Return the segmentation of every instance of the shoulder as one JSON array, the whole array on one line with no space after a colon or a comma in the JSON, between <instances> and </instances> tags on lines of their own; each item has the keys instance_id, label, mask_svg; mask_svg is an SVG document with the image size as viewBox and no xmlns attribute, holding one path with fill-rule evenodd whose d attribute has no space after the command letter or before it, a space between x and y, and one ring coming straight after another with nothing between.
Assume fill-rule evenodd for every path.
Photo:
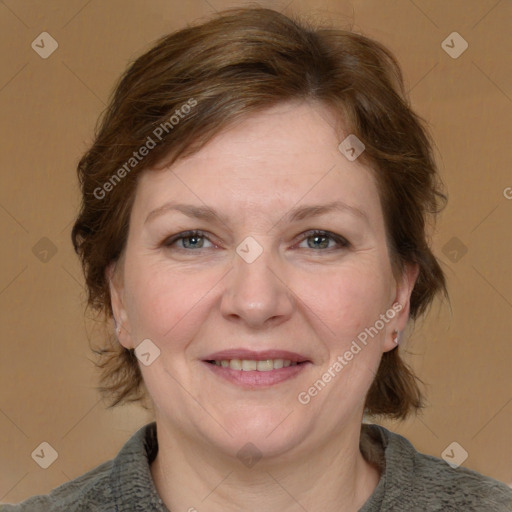
<instances>
[{"instance_id":1,"label":"shoulder","mask_svg":"<svg viewBox=\"0 0 512 512\"><path fill-rule=\"evenodd\" d=\"M111 500L109 482L113 461L108 461L79 477L56 488L47 495L42 495L34 496L21 503L14 505L0 505L0 512L74 512L85 510L93 512L104 510L104 505Z\"/></svg>"},{"instance_id":2,"label":"shoulder","mask_svg":"<svg viewBox=\"0 0 512 512\"><path fill-rule=\"evenodd\" d=\"M472 470L462 467L454 468L450 466L442 459L416 452L414 459L415 484L413 490L418 492L425 496L425 500L438 504L439 510L450 510L481 511L512 512L512 489L503 483Z\"/></svg>"},{"instance_id":3,"label":"shoulder","mask_svg":"<svg viewBox=\"0 0 512 512\"><path fill-rule=\"evenodd\" d=\"M126 505L135 493L141 506L150 509L152 505L161 505L152 483L149 466L152 458L156 453L158 446L156 440L156 427L154 423L150 423L139 430L127 441L115 458L98 466L85 474L56 488L47 495L34 496L21 503L14 505L0 505L0 512L98 512L108 510L117 511L126 510Z\"/></svg>"},{"instance_id":4,"label":"shoulder","mask_svg":"<svg viewBox=\"0 0 512 512\"><path fill-rule=\"evenodd\" d=\"M367 425L367 431L370 436L381 443L384 449L385 465L385 500L387 507L381 510L407 510L405 503L410 503L410 509L419 509L427 511L453 511L478 512L482 511L505 512L512 512L512 489L503 483L474 471L460 466L455 468L440 458L418 452L406 438L377 425Z\"/></svg>"}]
</instances>

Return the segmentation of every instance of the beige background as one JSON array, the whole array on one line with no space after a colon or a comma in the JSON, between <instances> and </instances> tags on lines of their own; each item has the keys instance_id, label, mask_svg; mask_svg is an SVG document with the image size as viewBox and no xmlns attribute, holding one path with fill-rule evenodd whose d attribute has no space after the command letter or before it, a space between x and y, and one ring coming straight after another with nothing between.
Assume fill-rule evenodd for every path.
<instances>
[{"instance_id":1,"label":"beige background","mask_svg":"<svg viewBox=\"0 0 512 512\"><path fill-rule=\"evenodd\" d=\"M78 202L75 166L91 139L96 119L104 108L113 84L130 60L144 52L157 37L225 7L247 3L218 0L166 0L50 1L6 0L0 4L0 36L3 53L0 82L2 160L0 180L0 313L1 323L0 392L0 501L15 502L37 493L44 493L115 455L126 439L151 418L136 406L107 410L95 390L96 379L86 338L94 329L93 323L84 320L84 293L79 265L70 245L70 229ZM437 145L440 169L451 200L441 219L433 244L449 279L452 306L437 304L408 341L409 359L428 386L429 407L421 417L399 424L383 423L409 438L420 451L438 456L455 440L470 454L463 465L512 484L512 389L510 371L512 356L512 304L511 241L512 201L505 197L507 189L512 194L511 149L512 80L512 2L503 0L413 1L347 0L260 2L288 13L297 12L346 24L387 44L401 62L413 106L430 122ZM42 31L48 31L60 46L48 59L42 59L30 46ZM58 459L46 470L39 468L30 455L45 440L58 452ZM470 44L461 56L453 60L440 44L455 30Z\"/></svg>"}]
</instances>

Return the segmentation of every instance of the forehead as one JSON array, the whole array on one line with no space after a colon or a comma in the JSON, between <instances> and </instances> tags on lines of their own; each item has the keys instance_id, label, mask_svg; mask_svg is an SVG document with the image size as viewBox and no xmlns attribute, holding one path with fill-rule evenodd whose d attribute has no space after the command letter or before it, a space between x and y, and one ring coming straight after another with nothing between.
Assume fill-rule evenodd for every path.
<instances>
[{"instance_id":1,"label":"forehead","mask_svg":"<svg viewBox=\"0 0 512 512\"><path fill-rule=\"evenodd\" d=\"M197 153L176 162L167 170L143 172L139 182L134 209L143 214L171 200L179 199L202 206L209 205L233 215L240 215L248 211L258 216L265 212L275 214L298 204L319 204L339 200L362 210L375 220L380 216L378 193L372 171L357 161L349 161L337 148L347 134L342 124L328 108L317 103L306 102L281 104L245 118L219 133Z\"/></svg>"}]
</instances>

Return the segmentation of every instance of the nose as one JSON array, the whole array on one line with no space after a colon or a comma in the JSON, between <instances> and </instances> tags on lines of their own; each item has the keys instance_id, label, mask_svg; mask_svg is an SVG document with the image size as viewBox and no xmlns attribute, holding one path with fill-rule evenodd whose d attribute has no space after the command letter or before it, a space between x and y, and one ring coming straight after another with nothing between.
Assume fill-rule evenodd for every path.
<instances>
[{"instance_id":1,"label":"nose","mask_svg":"<svg viewBox=\"0 0 512 512\"><path fill-rule=\"evenodd\" d=\"M290 318L293 310L295 301L292 291L286 283L282 265L271 255L270 251L264 250L256 260L249 263L237 254L234 257L233 269L228 273L226 285L221 302L221 312L225 318L235 322L244 323L252 329L258 329L265 328L271 325L276 326Z\"/></svg>"}]
</instances>

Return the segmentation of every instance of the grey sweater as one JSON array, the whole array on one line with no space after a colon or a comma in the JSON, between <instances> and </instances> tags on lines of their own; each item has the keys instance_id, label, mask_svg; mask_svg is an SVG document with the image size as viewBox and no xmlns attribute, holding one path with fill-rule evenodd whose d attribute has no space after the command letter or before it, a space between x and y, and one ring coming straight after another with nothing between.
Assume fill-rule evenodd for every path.
<instances>
[{"instance_id":1,"label":"grey sweater","mask_svg":"<svg viewBox=\"0 0 512 512\"><path fill-rule=\"evenodd\" d=\"M382 475L377 487L359 512L417 511L440 512L512 512L512 489L498 481L462 467L453 469L441 459L420 453L403 437L377 425L363 424L360 447L365 459L381 468ZM150 465L156 455L158 448L155 423L150 423L133 435L122 448L116 458L71 481L60 486L47 495L33 497L17 505L0 505L0 512L169 512L158 495L151 476ZM197 504L197 511L207 511L207 506ZM191 503L191 511L195 503Z\"/></svg>"}]
</instances>

